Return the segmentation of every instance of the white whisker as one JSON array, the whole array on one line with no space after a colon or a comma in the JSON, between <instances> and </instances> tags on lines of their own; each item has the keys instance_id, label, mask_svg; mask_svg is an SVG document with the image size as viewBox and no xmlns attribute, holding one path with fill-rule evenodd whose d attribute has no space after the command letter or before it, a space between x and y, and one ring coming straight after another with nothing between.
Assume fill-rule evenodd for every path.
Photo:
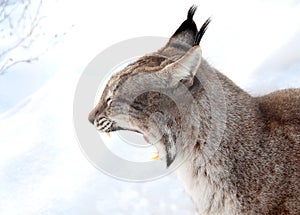
<instances>
[{"instance_id":1,"label":"white whisker","mask_svg":"<svg viewBox=\"0 0 300 215\"><path fill-rule=\"evenodd\" d=\"M110 127L111 127L112 123L113 122L109 122L109 123L106 127L102 129L104 132L107 132Z\"/></svg>"}]
</instances>

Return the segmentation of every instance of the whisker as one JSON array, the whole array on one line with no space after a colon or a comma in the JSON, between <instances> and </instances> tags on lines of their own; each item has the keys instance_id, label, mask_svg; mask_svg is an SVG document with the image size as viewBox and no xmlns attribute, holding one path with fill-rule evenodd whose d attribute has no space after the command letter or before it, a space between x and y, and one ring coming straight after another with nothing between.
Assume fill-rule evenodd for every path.
<instances>
[{"instance_id":1,"label":"whisker","mask_svg":"<svg viewBox=\"0 0 300 215\"><path fill-rule=\"evenodd\" d=\"M111 121L107 120L103 123L101 124L103 125L99 125L99 127L101 130L109 124L110 122Z\"/></svg>"},{"instance_id":2,"label":"whisker","mask_svg":"<svg viewBox=\"0 0 300 215\"><path fill-rule=\"evenodd\" d=\"M105 132L106 132L111 128L112 122L109 122L108 126L106 126L106 127L101 130Z\"/></svg>"},{"instance_id":3,"label":"whisker","mask_svg":"<svg viewBox=\"0 0 300 215\"><path fill-rule=\"evenodd\" d=\"M107 120L105 117L104 117L100 118L100 120L98 122L99 126L100 125Z\"/></svg>"}]
</instances>

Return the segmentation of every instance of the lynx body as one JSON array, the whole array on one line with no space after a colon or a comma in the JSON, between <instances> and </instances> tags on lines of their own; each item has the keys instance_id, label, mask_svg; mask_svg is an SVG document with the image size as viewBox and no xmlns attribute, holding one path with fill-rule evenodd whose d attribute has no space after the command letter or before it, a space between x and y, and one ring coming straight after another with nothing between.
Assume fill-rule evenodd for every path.
<instances>
[{"instance_id":1,"label":"lynx body","mask_svg":"<svg viewBox=\"0 0 300 215\"><path fill-rule=\"evenodd\" d=\"M166 45L156 52L146 55L113 76L109 81L98 104L89 115L89 121L94 124L99 131L106 132L111 132L119 130L128 130L141 133L152 143L158 142L158 148L166 153L166 167L172 165L177 158L186 160L177 170L178 177L183 183L186 190L191 196L195 203L200 214L300 214L300 89L290 89L276 92L260 97L253 97L241 89L230 80L211 66L203 59L199 43L208 25L208 20L198 32L193 16L196 8L191 6L187 18L177 30Z\"/></svg>"}]
</instances>

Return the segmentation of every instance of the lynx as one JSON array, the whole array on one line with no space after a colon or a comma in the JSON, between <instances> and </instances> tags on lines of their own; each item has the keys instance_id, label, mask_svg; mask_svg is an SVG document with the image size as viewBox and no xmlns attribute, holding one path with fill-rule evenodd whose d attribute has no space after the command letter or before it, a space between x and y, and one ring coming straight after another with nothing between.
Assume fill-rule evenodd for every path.
<instances>
[{"instance_id":1,"label":"lynx","mask_svg":"<svg viewBox=\"0 0 300 215\"><path fill-rule=\"evenodd\" d=\"M260 97L251 96L214 68L203 58L200 43L210 21L209 18L198 31L193 17L197 7L193 6L189 9L187 18L176 31L165 46L153 53L144 56L111 77L106 86L99 102L89 115L88 119L100 132L111 132L121 130L127 130L140 133L152 144L157 143L158 150L165 152L166 167L169 168L178 159L185 160L176 171L187 192L192 198L200 214L300 214L300 89L288 89L279 91Z\"/></svg>"}]
</instances>

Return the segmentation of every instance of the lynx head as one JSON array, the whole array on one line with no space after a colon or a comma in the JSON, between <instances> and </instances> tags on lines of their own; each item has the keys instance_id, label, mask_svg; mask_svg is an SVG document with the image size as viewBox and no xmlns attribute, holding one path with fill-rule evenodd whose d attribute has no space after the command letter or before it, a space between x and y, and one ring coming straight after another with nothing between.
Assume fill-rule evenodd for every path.
<instances>
[{"instance_id":1,"label":"lynx head","mask_svg":"<svg viewBox=\"0 0 300 215\"><path fill-rule=\"evenodd\" d=\"M193 99L187 90L194 84L194 77L200 65L202 57L202 53L199 44L202 37L203 36L210 21L210 18L204 23L199 32L193 19L196 8L197 7L193 6L189 9L187 18L176 31L165 46L158 51L140 58L135 62L129 65L124 69L111 77L106 86L99 102L89 115L89 120L100 132L111 132L119 130L127 130L137 132L143 134L148 141L153 144L157 142L157 147L165 152L166 155L167 167L173 162L177 153L176 145L180 138L180 130L182 130L183 115L189 115L190 108Z\"/></svg>"}]
</instances>

